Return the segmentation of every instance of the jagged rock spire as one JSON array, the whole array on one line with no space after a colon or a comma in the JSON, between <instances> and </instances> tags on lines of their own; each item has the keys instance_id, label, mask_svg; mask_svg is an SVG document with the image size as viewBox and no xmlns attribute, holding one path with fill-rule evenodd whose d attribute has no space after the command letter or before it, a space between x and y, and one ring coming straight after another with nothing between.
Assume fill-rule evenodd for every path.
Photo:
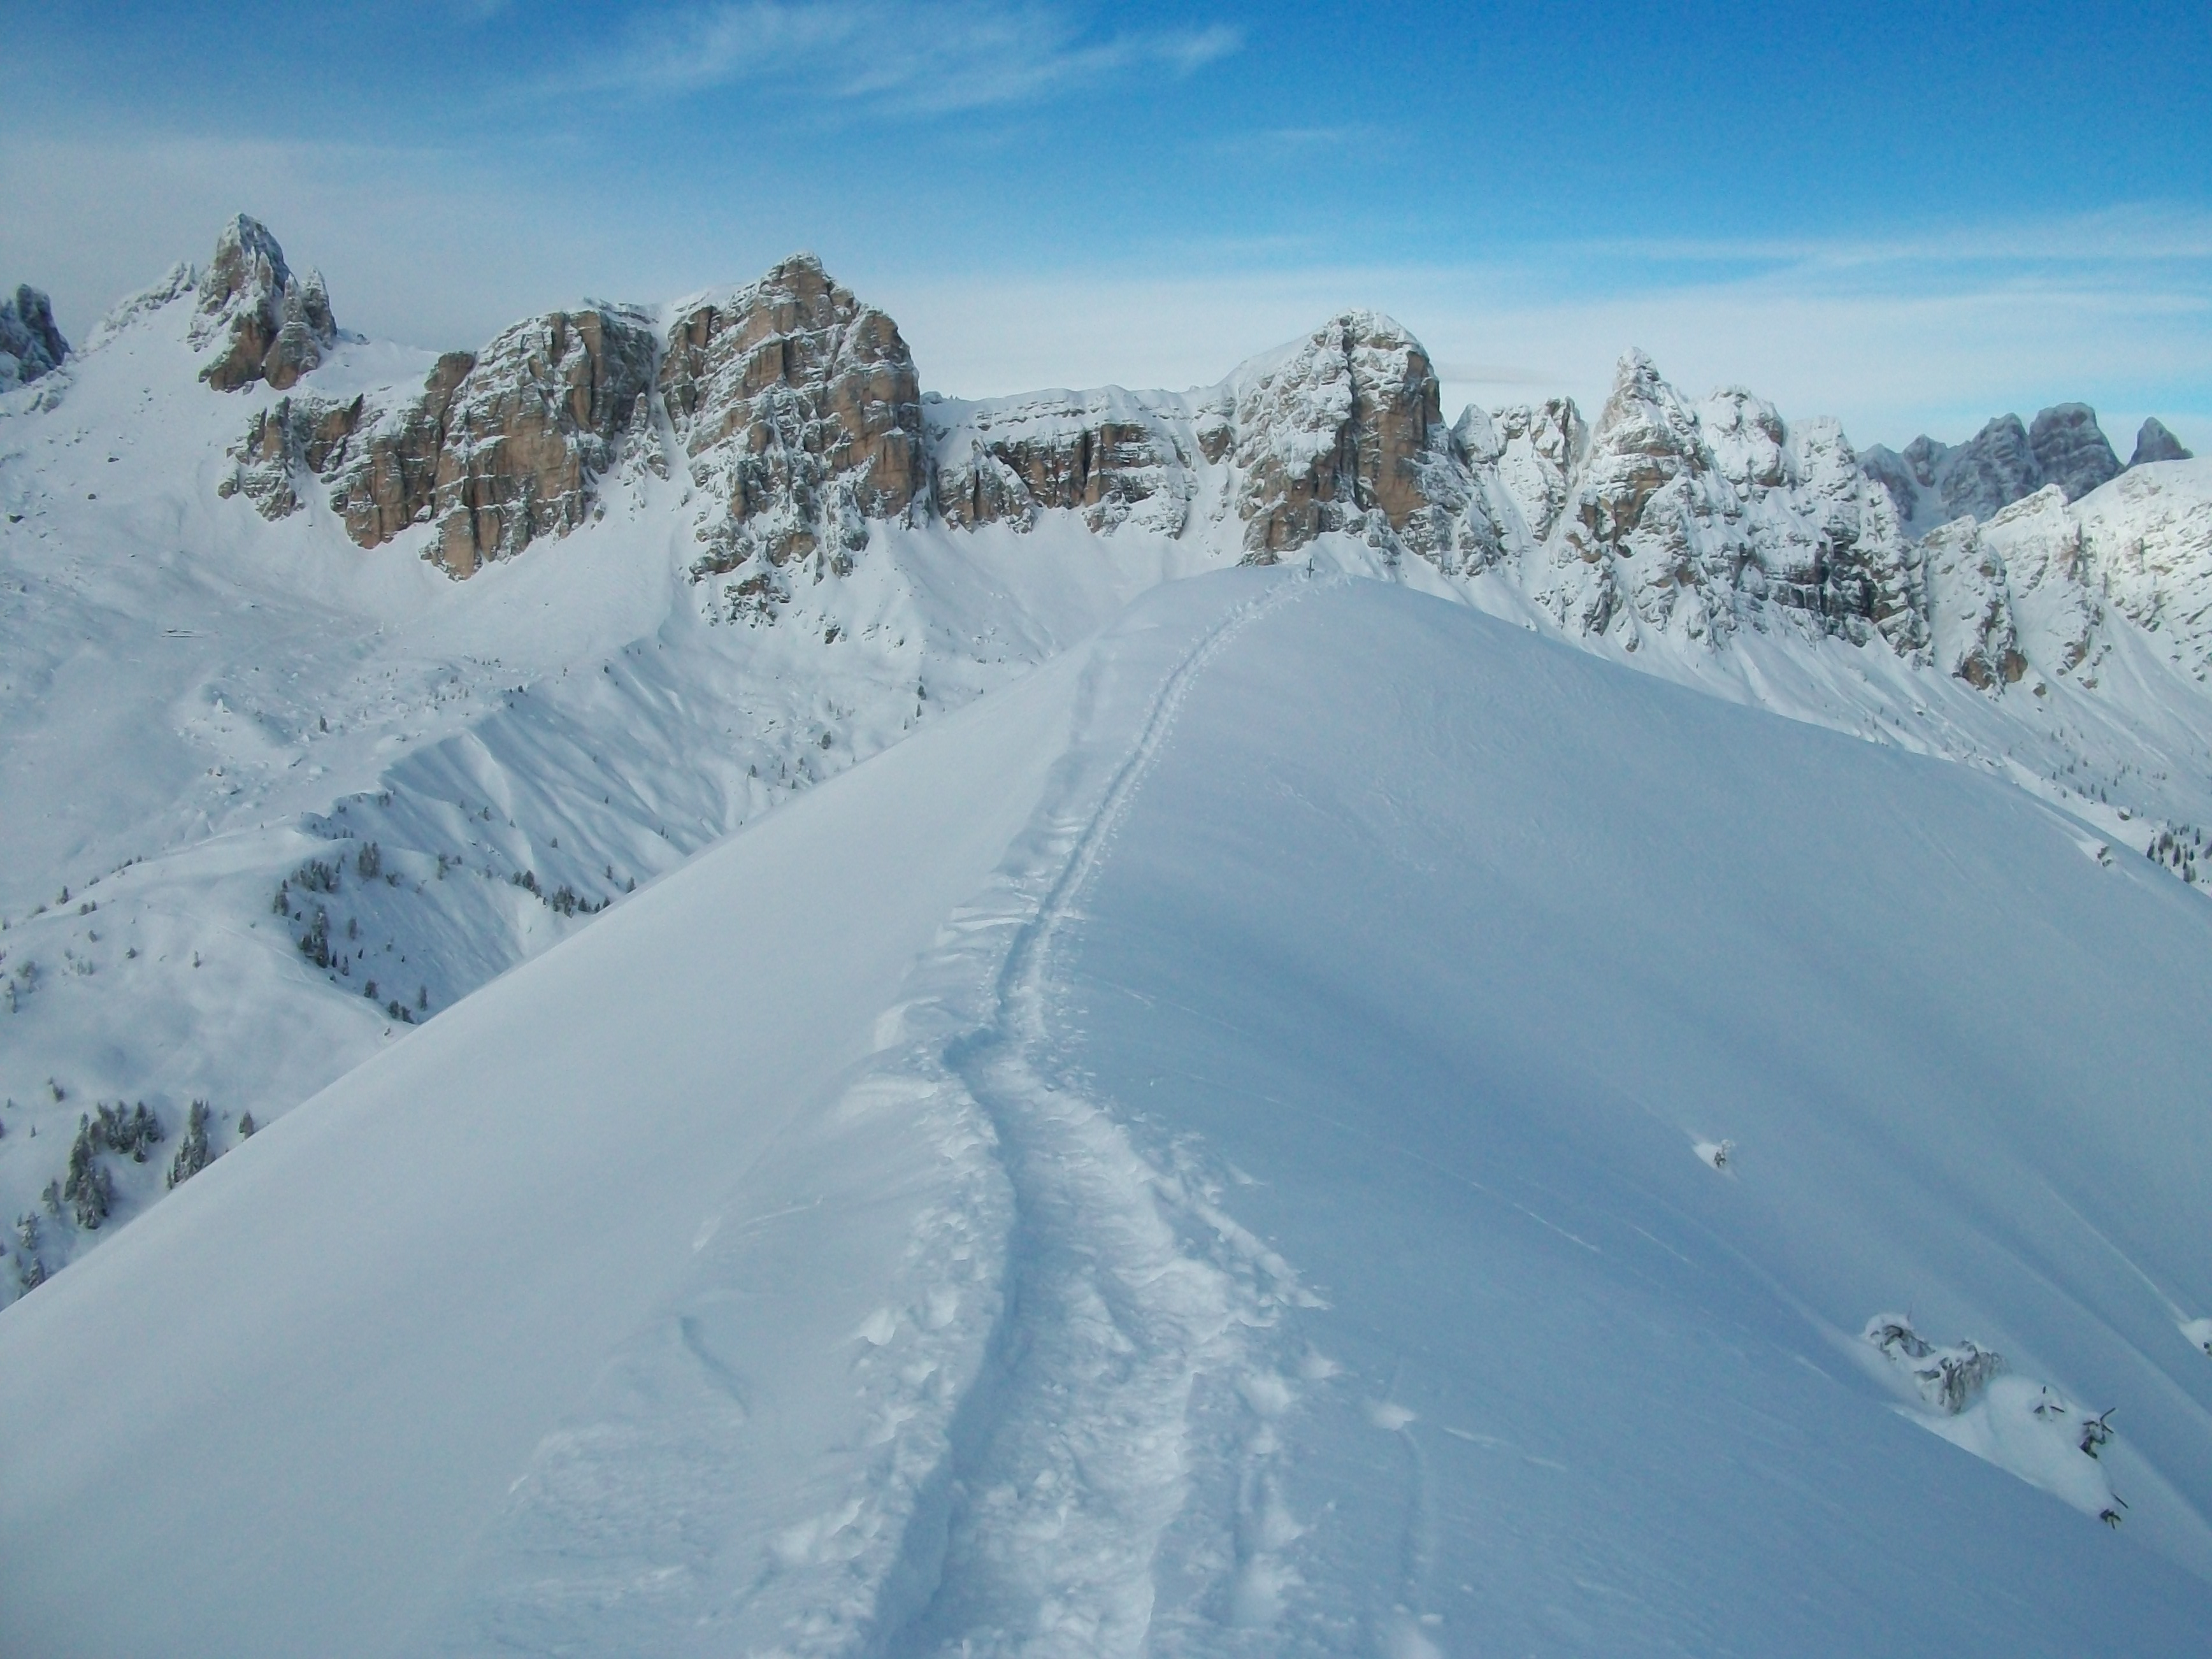
<instances>
[{"instance_id":1,"label":"jagged rock spire","mask_svg":"<svg viewBox=\"0 0 2212 1659\"><path fill-rule=\"evenodd\" d=\"M281 391L318 365L337 336L325 285L319 270L295 279L275 237L258 221L240 213L222 229L208 266L199 276L198 303L187 339L196 347L214 349L213 360L202 370L202 379L217 390L233 390L261 380Z\"/></svg>"},{"instance_id":2,"label":"jagged rock spire","mask_svg":"<svg viewBox=\"0 0 2212 1659\"><path fill-rule=\"evenodd\" d=\"M53 371L69 354L70 347L55 324L48 295L27 285L18 286L11 298L0 298L0 391L8 390Z\"/></svg>"},{"instance_id":3,"label":"jagged rock spire","mask_svg":"<svg viewBox=\"0 0 2212 1659\"><path fill-rule=\"evenodd\" d=\"M2140 429L2130 465L2130 468L2148 463L2193 459L2193 453L2183 447L2172 433L2156 417L2146 418Z\"/></svg>"}]
</instances>

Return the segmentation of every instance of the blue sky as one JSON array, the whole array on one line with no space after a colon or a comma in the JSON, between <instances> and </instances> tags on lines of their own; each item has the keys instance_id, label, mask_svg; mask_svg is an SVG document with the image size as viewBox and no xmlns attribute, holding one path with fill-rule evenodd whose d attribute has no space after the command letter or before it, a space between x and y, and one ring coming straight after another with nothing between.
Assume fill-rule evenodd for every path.
<instances>
[{"instance_id":1,"label":"blue sky","mask_svg":"<svg viewBox=\"0 0 2212 1659\"><path fill-rule=\"evenodd\" d=\"M453 0L322 7L48 4L11 20L9 95L0 117L0 276L49 288L69 328L205 245L222 216L241 208L269 221L296 261L324 269L342 322L428 345L476 343L511 318L587 294L648 300L746 276L802 246L902 323L929 386L969 394L1071 383L1193 384L1354 302L1387 308L1420 334L1447 373L1449 401L1565 390L1595 404L1620 350L1641 344L1691 391L1742 381L1796 413L1838 412L1861 441L1968 434L1989 413L2084 396L2118 428L2153 410L2212 451L2212 9L2203 5L1272 5L946 0L544 6Z\"/></svg>"}]
</instances>

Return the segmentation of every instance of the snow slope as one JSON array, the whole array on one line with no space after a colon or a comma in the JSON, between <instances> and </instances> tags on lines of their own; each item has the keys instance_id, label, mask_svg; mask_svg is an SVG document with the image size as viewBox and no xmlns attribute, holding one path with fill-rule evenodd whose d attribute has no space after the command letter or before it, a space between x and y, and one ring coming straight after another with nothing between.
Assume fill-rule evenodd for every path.
<instances>
[{"instance_id":1,"label":"snow slope","mask_svg":"<svg viewBox=\"0 0 2212 1659\"><path fill-rule=\"evenodd\" d=\"M2212 1295L2199 1241L2212 1150L2201 1103L2212 927L2200 896L2023 793L1970 771L1703 696L1403 587L1273 570L1158 587L1096 641L793 802L366 1062L0 1318L0 1650L67 1653L1756 1653L2194 1651L2212 1606L2212 1359L2197 1347ZM2081 1425L2112 1407L2112 1438L2085 1455Z\"/></svg>"},{"instance_id":2,"label":"snow slope","mask_svg":"<svg viewBox=\"0 0 2212 1659\"><path fill-rule=\"evenodd\" d=\"M1426 353L1389 319L1352 312L1189 394L1096 388L964 403L927 395L893 325L800 255L756 282L661 309L603 306L518 324L480 352L442 359L316 326L284 393L258 379L218 392L204 374L248 368L294 301L327 321L260 227L238 221L204 269L181 265L38 378L0 396L0 1304L76 1261L167 1191L196 1102L217 1155L399 1036L735 829L1066 648L1150 586L1253 558L1388 577L1717 696L1990 771L2063 807L2118 857L2143 852L2193 882L2212 822L2212 461L2142 464L2074 501L2055 487L1911 544L1834 422L1794 422L1741 389L1691 401L1633 352L1594 425L1563 401L1443 420ZM653 386L586 430L556 409L592 316L609 385ZM165 1138L128 1149L88 1139L88 1114L146 1108ZM383 463L445 483L374 501ZM474 362L434 416L429 380Z\"/></svg>"}]
</instances>

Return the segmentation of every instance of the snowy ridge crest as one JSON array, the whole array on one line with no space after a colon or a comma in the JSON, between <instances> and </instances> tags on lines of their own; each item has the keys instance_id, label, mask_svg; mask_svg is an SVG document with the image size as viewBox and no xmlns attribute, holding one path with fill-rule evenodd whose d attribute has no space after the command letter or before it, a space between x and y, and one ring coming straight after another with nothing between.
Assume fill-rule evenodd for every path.
<instances>
[{"instance_id":1,"label":"snowy ridge crest","mask_svg":"<svg viewBox=\"0 0 2212 1659\"><path fill-rule=\"evenodd\" d=\"M954 914L876 1030L883 1042L805 1132L763 1163L718 1213L757 1218L735 1228L709 1218L684 1281L596 1391L599 1407L546 1438L469 1573L473 1588L447 1645L458 1653L495 1644L611 1654L705 1626L745 1650L823 1656L892 1650L1139 1652L1153 1615L1154 1553L1204 1461L1185 1443L1199 1394L1234 1403L1260 1427L1294 1403L1296 1390L1263 1352L1281 1307L1316 1304L1286 1263L1219 1211L1181 1173L1140 1152L1117 1115L1054 1067L1047 995L1048 957L1193 681L1240 631L1309 589L1279 580L1175 633L1133 682L1127 659L1100 652L1075 688L1072 732L1031 820L986 889ZM763 1449L748 1430L742 1302L782 1260L839 1249L883 1299L828 1347L837 1358L787 1393L818 1389L850 1424L786 1492L759 1491ZM892 1170L902 1220L860 1255L814 1236L884 1182ZM1269 1555L1222 1540L1219 1559L1243 1563L1223 1591L1264 1614L1275 1575ZM1249 1433L1227 1486L1263 1502L1272 1440ZM652 1516L644 1531L608 1528L609 1513Z\"/></svg>"}]
</instances>

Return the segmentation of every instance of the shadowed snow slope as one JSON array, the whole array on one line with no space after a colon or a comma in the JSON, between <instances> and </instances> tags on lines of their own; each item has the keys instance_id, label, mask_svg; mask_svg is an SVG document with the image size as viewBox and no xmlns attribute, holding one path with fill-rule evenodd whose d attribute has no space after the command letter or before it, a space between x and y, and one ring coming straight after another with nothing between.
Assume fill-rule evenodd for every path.
<instances>
[{"instance_id":1,"label":"shadowed snow slope","mask_svg":"<svg viewBox=\"0 0 2212 1659\"><path fill-rule=\"evenodd\" d=\"M807 794L353 1071L0 1319L0 1650L31 1654L1032 1654L2142 1652L2194 1651L2212 1608L2212 1280L2201 1245L2212 1137L2202 1105L2212 926L2201 897L2021 793L1967 770L1705 698L1401 586L1246 570L1158 587L1093 642Z\"/></svg>"}]
</instances>

